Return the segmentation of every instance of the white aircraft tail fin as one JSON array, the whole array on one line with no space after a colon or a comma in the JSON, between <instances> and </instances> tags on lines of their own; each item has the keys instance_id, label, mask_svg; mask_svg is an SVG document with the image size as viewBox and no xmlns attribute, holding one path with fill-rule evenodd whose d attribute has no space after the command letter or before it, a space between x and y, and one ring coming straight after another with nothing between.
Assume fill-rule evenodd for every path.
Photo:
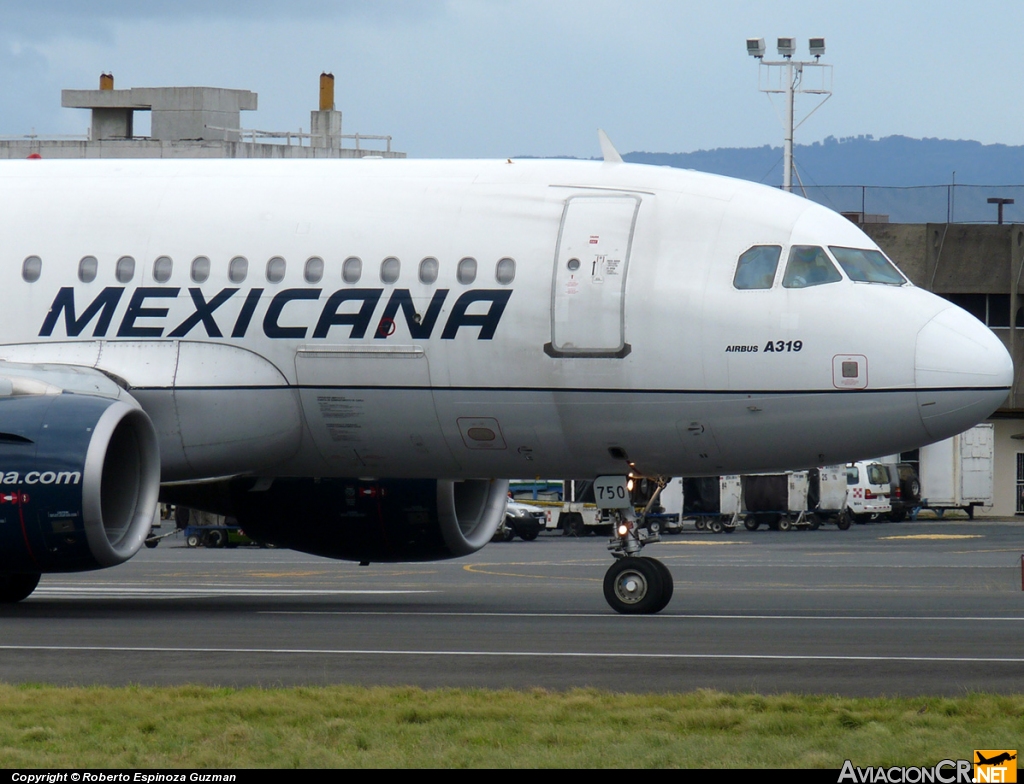
<instances>
[{"instance_id":1,"label":"white aircraft tail fin","mask_svg":"<svg viewBox=\"0 0 1024 784\"><path fill-rule=\"evenodd\" d=\"M623 159L614 146L607 135L602 129L598 129L598 136L603 158L606 163L622 163Z\"/></svg>"}]
</instances>

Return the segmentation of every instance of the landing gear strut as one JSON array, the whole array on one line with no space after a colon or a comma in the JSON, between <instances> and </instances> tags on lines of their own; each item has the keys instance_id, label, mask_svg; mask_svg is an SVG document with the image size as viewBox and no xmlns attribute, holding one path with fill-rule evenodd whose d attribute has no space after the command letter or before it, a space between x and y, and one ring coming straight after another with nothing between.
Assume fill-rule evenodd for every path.
<instances>
[{"instance_id":1,"label":"landing gear strut","mask_svg":"<svg viewBox=\"0 0 1024 784\"><path fill-rule=\"evenodd\" d=\"M625 491L625 503L620 500L626 488L627 477L599 477L595 482L595 497L599 506L603 506L613 525L613 535L608 546L615 560L606 573L603 584L605 599L613 609L624 614L652 614L661 611L671 601L674 586L672 576L668 568L658 560L640 555L644 545L660 540L658 523L646 524L646 514L638 519ZM652 506L659 493L655 493L648 507Z\"/></svg>"}]
</instances>

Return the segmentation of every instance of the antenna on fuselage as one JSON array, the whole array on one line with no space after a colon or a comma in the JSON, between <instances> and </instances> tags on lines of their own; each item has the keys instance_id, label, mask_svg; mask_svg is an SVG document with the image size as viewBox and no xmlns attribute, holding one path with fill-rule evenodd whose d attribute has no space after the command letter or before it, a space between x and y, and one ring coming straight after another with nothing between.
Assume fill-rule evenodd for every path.
<instances>
[{"instance_id":1,"label":"antenna on fuselage","mask_svg":"<svg viewBox=\"0 0 1024 784\"><path fill-rule=\"evenodd\" d=\"M598 136L604 162L611 163L622 163L623 159L614 146L607 135L602 129L598 129Z\"/></svg>"}]
</instances>

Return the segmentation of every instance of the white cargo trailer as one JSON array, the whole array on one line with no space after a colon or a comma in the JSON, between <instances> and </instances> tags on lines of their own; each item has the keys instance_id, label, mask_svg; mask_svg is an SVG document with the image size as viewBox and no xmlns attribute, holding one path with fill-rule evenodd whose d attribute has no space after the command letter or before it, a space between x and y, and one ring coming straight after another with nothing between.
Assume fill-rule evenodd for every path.
<instances>
[{"instance_id":1,"label":"white cargo trailer","mask_svg":"<svg viewBox=\"0 0 1024 784\"><path fill-rule=\"evenodd\" d=\"M817 507L817 511L829 514L839 514L845 509L847 489L846 465L823 466L819 470L819 495Z\"/></svg>"},{"instance_id":2,"label":"white cargo trailer","mask_svg":"<svg viewBox=\"0 0 1024 784\"><path fill-rule=\"evenodd\" d=\"M659 497L659 502L667 514L678 514L681 521L683 514L684 497L683 488L683 481L681 477L674 477L668 480ZM672 531L681 529L681 522L679 522L671 526L666 526L667 530Z\"/></svg>"},{"instance_id":3,"label":"white cargo trailer","mask_svg":"<svg viewBox=\"0 0 1024 784\"><path fill-rule=\"evenodd\" d=\"M731 517L734 523L742 513L742 479L740 475L726 475L720 477L719 481L721 504L721 514Z\"/></svg>"},{"instance_id":4,"label":"white cargo trailer","mask_svg":"<svg viewBox=\"0 0 1024 784\"><path fill-rule=\"evenodd\" d=\"M977 506L993 506L994 428L993 424L981 424L951 438L921 448L919 452L919 475L921 486L922 508L934 509L941 515L945 509L963 509L972 520Z\"/></svg>"}]
</instances>

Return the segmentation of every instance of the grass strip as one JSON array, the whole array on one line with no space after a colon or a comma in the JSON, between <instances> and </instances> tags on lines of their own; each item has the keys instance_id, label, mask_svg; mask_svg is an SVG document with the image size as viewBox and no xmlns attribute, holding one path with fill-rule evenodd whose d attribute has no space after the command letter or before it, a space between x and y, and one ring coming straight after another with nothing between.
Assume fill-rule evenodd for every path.
<instances>
[{"instance_id":1,"label":"grass strip","mask_svg":"<svg viewBox=\"0 0 1024 784\"><path fill-rule=\"evenodd\" d=\"M685 694L623 694L584 688L566 692L342 686L277 689L200 687L66 687L0 685L0 768L94 767L103 768L197 767L551 767L840 768L846 758L858 766L930 766L943 759L971 759L973 749L1022 748L1024 738L1024 695L969 694L958 698L852 698L786 695L768 696L702 691Z\"/></svg>"}]
</instances>

